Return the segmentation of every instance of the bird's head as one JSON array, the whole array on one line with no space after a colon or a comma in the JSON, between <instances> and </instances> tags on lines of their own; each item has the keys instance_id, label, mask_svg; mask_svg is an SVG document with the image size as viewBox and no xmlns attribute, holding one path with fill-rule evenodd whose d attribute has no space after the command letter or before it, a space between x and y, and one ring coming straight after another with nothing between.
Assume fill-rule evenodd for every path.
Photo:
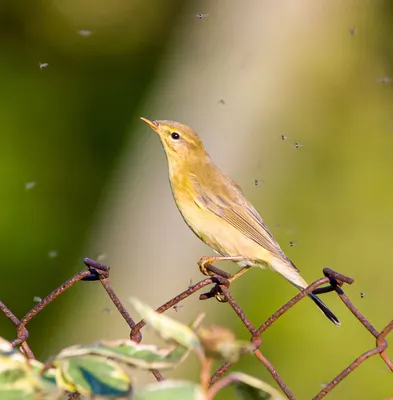
<instances>
[{"instance_id":1,"label":"bird's head","mask_svg":"<svg viewBox=\"0 0 393 400\"><path fill-rule=\"evenodd\" d=\"M189 162L195 158L199 159L207 155L202 142L198 135L189 127L178 122L163 120L150 120L142 117L141 119L145 122L158 134L167 157L169 164L176 163L174 164Z\"/></svg>"}]
</instances>

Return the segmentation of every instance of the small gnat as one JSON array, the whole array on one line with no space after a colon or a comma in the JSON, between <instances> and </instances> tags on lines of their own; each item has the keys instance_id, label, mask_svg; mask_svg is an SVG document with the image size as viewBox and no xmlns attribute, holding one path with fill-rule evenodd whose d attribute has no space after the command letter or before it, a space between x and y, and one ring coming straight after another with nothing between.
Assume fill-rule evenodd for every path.
<instances>
[{"instance_id":1,"label":"small gnat","mask_svg":"<svg viewBox=\"0 0 393 400\"><path fill-rule=\"evenodd\" d=\"M298 243L298 241L290 241L289 243L291 247L293 247L297 245Z\"/></svg>"},{"instance_id":2,"label":"small gnat","mask_svg":"<svg viewBox=\"0 0 393 400\"><path fill-rule=\"evenodd\" d=\"M49 65L49 64L45 62L43 63L40 62L39 65L40 69L42 70L48 67Z\"/></svg>"},{"instance_id":3,"label":"small gnat","mask_svg":"<svg viewBox=\"0 0 393 400\"><path fill-rule=\"evenodd\" d=\"M321 383L320 386L322 389L326 388L328 385L328 383Z\"/></svg>"},{"instance_id":4,"label":"small gnat","mask_svg":"<svg viewBox=\"0 0 393 400\"><path fill-rule=\"evenodd\" d=\"M173 306L173 308L177 313L179 309L183 307L183 305L181 304L177 304Z\"/></svg>"},{"instance_id":5,"label":"small gnat","mask_svg":"<svg viewBox=\"0 0 393 400\"><path fill-rule=\"evenodd\" d=\"M289 137L291 136L284 135L286 134L281 134L280 137L281 141L286 141L292 138ZM303 147L303 144L299 143L301 142L294 141L293 143L293 147L298 148Z\"/></svg>"},{"instance_id":6,"label":"small gnat","mask_svg":"<svg viewBox=\"0 0 393 400\"><path fill-rule=\"evenodd\" d=\"M220 104L225 105L226 104L224 100L222 99L221 99L217 102Z\"/></svg>"},{"instance_id":7,"label":"small gnat","mask_svg":"<svg viewBox=\"0 0 393 400\"><path fill-rule=\"evenodd\" d=\"M34 296L33 299L34 302L38 303L42 301L42 298L38 296Z\"/></svg>"},{"instance_id":8,"label":"small gnat","mask_svg":"<svg viewBox=\"0 0 393 400\"><path fill-rule=\"evenodd\" d=\"M82 30L78 30L78 32L79 36L86 37L91 36L93 32L90 30L84 29L80 29Z\"/></svg>"},{"instance_id":9,"label":"small gnat","mask_svg":"<svg viewBox=\"0 0 393 400\"><path fill-rule=\"evenodd\" d=\"M26 182L25 185L25 190L27 191L33 189L36 185L36 181L29 181L31 182Z\"/></svg>"},{"instance_id":10,"label":"small gnat","mask_svg":"<svg viewBox=\"0 0 393 400\"><path fill-rule=\"evenodd\" d=\"M200 19L206 18L210 15L207 13L197 13L196 16L199 20Z\"/></svg>"},{"instance_id":11,"label":"small gnat","mask_svg":"<svg viewBox=\"0 0 393 400\"><path fill-rule=\"evenodd\" d=\"M259 186L264 183L264 180L259 179L255 179L254 182L254 184L255 186Z\"/></svg>"},{"instance_id":12,"label":"small gnat","mask_svg":"<svg viewBox=\"0 0 393 400\"><path fill-rule=\"evenodd\" d=\"M377 78L377 82L381 83L382 84L389 84L393 82L393 79L389 77L385 76Z\"/></svg>"},{"instance_id":13,"label":"small gnat","mask_svg":"<svg viewBox=\"0 0 393 400\"><path fill-rule=\"evenodd\" d=\"M52 259L57 257L58 255L57 251L51 250L53 251L49 251L48 253L48 257Z\"/></svg>"},{"instance_id":14,"label":"small gnat","mask_svg":"<svg viewBox=\"0 0 393 400\"><path fill-rule=\"evenodd\" d=\"M356 29L358 28L353 27L349 29L350 36L351 35L353 36L356 35L358 30Z\"/></svg>"}]
</instances>

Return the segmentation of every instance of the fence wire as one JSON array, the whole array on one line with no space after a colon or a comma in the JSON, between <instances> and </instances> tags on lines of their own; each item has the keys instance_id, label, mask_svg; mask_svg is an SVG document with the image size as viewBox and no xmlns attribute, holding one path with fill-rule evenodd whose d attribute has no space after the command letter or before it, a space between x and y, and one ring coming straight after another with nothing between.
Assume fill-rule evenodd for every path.
<instances>
[{"instance_id":1,"label":"fence wire","mask_svg":"<svg viewBox=\"0 0 393 400\"><path fill-rule=\"evenodd\" d=\"M213 285L210 291L199 296L202 301L216 296L229 304L251 334L250 340L254 347L254 353L256 357L268 370L288 399L297 399L270 361L263 355L260 349L262 342L261 336L277 319L310 293L319 294L334 291L345 305L359 321L362 325L376 340L375 347L358 356L354 361L329 382L312 399L319 400L325 397L331 391L360 365L369 358L378 354L393 373L393 362L388 356L386 351L388 344L386 337L393 328L393 319L379 332L360 312L345 294L342 288L343 284L351 284L355 281L328 268L323 269L324 277L317 280L286 303L257 328L252 324L242 309L230 293L228 280L229 274L216 268L212 265L208 265L207 268L213 276L191 285L184 291L157 308L157 312L162 313L176 306L185 299L209 285ZM66 281L38 303L24 316L19 320L7 306L0 301L0 309L12 322L16 327L16 338L12 341L12 345L19 348L28 359L35 359L34 354L27 342L29 335L26 325L43 309L65 291L79 281L99 281L102 285L113 303L130 328L130 339L138 343L142 340L141 329L147 324L142 320L136 323L125 308L115 293L109 282L109 267L86 257L84 261L87 268ZM211 377L209 384L213 384L229 370L232 364L226 361ZM156 380L161 381L165 379L159 370L150 370ZM70 398L75 400L79 398L79 393L73 393Z\"/></svg>"}]
</instances>

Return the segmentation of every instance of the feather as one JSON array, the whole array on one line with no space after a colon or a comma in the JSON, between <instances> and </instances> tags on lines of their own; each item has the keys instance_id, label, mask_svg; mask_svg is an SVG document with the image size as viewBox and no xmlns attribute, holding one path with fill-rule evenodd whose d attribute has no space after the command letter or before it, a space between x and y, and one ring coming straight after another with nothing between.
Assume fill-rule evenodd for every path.
<instances>
[{"instance_id":1,"label":"feather","mask_svg":"<svg viewBox=\"0 0 393 400\"><path fill-rule=\"evenodd\" d=\"M239 186L231 185L232 181L216 167L220 171L221 175L219 193L225 193L225 198L202 187L201 183L195 179L192 179L192 185L196 195L196 203L200 208L204 208L212 212L216 215L222 218L244 235L251 239L273 255L286 263L297 271L299 271L293 263L288 259L255 209L244 196Z\"/></svg>"}]
</instances>

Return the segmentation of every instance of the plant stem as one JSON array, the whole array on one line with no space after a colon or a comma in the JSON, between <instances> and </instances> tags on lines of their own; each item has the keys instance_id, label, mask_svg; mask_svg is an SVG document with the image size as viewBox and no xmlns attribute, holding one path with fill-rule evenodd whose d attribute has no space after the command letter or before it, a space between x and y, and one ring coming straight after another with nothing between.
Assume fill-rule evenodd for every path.
<instances>
[{"instance_id":1,"label":"plant stem","mask_svg":"<svg viewBox=\"0 0 393 400\"><path fill-rule=\"evenodd\" d=\"M208 357L206 357L201 363L201 385L203 392L207 395L209 389L210 375L211 375L212 359Z\"/></svg>"}]
</instances>

